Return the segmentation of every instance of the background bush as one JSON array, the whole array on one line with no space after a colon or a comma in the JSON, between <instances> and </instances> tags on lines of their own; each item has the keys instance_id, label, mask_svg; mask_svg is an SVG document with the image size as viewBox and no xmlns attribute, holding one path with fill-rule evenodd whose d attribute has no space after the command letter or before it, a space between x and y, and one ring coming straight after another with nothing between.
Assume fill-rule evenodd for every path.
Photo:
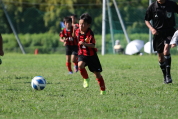
<instances>
[{"instance_id":1,"label":"background bush","mask_svg":"<svg viewBox=\"0 0 178 119\"><path fill-rule=\"evenodd\" d=\"M59 35L57 34L48 33L42 34L42 33L40 34L19 34L19 38L26 53L34 53L34 50L37 49L39 50L39 53L48 53L46 54L54 53L58 53L63 54L65 51L65 47L64 47L62 42L59 41ZM4 49L5 52L21 52L21 51L17 42L14 35L12 34L2 34L3 37ZM133 34L130 36L131 40L138 39L144 40L145 42L145 44L148 40L148 34ZM110 34L106 35L106 52L109 53L113 53L109 51L112 51L112 43ZM127 43L123 34L117 34L114 36L115 38L120 40L123 47L126 47ZM101 44L102 36L100 35L95 35L96 43L96 48L97 46L99 53L101 50Z\"/></svg>"}]
</instances>

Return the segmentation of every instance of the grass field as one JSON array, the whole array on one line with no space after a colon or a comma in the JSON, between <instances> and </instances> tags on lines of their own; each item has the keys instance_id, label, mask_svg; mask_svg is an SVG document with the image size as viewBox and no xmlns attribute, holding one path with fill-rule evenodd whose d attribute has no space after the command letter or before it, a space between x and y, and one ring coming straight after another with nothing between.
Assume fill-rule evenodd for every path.
<instances>
[{"instance_id":1,"label":"grass field","mask_svg":"<svg viewBox=\"0 0 178 119\"><path fill-rule=\"evenodd\" d=\"M178 117L178 70L178 56L172 54L172 72L173 84L163 84L163 77L157 61L157 56L153 55L134 56L118 55L111 55L99 56L103 69L102 75L104 77L107 88L107 95L100 95L99 87L92 72L88 72L91 80L89 88L85 89L82 86L83 80L81 77L79 72L71 75L67 75L67 70L65 66L65 55L34 55L10 54L6 54L1 58L3 62L0 66L0 118L3 119L48 119L52 118L61 119L116 119L120 118L129 119L141 119L146 118L163 119L174 119ZM42 91L36 91L31 88L31 80L33 77L39 75L44 77L47 81L46 88Z\"/></svg>"}]
</instances>

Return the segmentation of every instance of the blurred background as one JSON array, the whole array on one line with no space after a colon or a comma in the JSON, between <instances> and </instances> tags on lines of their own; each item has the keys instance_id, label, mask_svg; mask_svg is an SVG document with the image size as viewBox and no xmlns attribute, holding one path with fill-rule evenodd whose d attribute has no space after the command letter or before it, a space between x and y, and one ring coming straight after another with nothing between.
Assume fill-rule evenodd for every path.
<instances>
[{"instance_id":1,"label":"blurred background","mask_svg":"<svg viewBox=\"0 0 178 119\"><path fill-rule=\"evenodd\" d=\"M46 0L0 0L1 5L0 8L0 33L2 34L4 46L4 52L14 52L20 53L22 52L17 41L17 36L21 43L25 53L34 53L37 48L38 52L42 54L49 54L54 53L63 54L65 53L65 49L62 43L59 42L59 33L62 29L61 24L63 18L72 14L76 14L79 18L81 14L88 12L92 16L93 20L91 27L95 34L96 43L99 53L101 53L102 35L102 9L103 1L101 0ZM127 33L130 40L131 41L136 39L143 40L145 43L149 41L149 31L144 22L144 18L146 10L149 4L149 0L115 0L117 4L117 8L120 12ZM119 40L121 45L125 48L128 42L125 36L113 2L113 0L108 0L106 7L106 17L105 21L106 25L106 37L105 54L114 54L113 49L113 45L116 40ZM17 35L15 36L9 22L11 22ZM177 52L176 48L172 51L175 55ZM178 21L178 14L176 15L176 21ZM178 0L172 0L177 2ZM112 27L112 33L110 32ZM8 14L9 20L7 17ZM178 26L178 22L176 27Z\"/></svg>"}]
</instances>

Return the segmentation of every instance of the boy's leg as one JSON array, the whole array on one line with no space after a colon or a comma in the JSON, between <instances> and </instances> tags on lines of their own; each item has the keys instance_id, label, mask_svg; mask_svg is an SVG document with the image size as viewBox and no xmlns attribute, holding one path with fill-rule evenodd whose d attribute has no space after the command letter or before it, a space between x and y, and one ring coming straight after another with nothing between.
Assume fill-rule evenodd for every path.
<instances>
[{"instance_id":1,"label":"boy's leg","mask_svg":"<svg viewBox=\"0 0 178 119\"><path fill-rule=\"evenodd\" d=\"M74 65L74 68L75 72L78 72L78 56L74 55L72 55L72 61Z\"/></svg>"},{"instance_id":2,"label":"boy's leg","mask_svg":"<svg viewBox=\"0 0 178 119\"><path fill-rule=\"evenodd\" d=\"M90 79L89 80L88 74L85 68L80 69L79 67L80 73L82 76L84 80L83 83L83 87L85 88L89 87L89 83Z\"/></svg>"},{"instance_id":3,"label":"boy's leg","mask_svg":"<svg viewBox=\"0 0 178 119\"><path fill-rule=\"evenodd\" d=\"M69 74L72 74L73 73L71 67L71 60L70 62L71 58L71 55L66 55L66 66L69 72Z\"/></svg>"},{"instance_id":4,"label":"boy's leg","mask_svg":"<svg viewBox=\"0 0 178 119\"><path fill-rule=\"evenodd\" d=\"M79 61L78 64L81 76L82 76L84 80L83 85L84 89L85 88L89 87L89 79L88 74L85 68L85 62L81 61Z\"/></svg>"},{"instance_id":5,"label":"boy's leg","mask_svg":"<svg viewBox=\"0 0 178 119\"><path fill-rule=\"evenodd\" d=\"M97 80L100 87L101 92L102 91L105 91L106 87L105 88L105 83L103 78L100 74L100 72L94 72L95 76L96 76L96 80Z\"/></svg>"},{"instance_id":6,"label":"boy's leg","mask_svg":"<svg viewBox=\"0 0 178 119\"><path fill-rule=\"evenodd\" d=\"M81 68L83 69L79 68L80 72L80 73L84 79L88 79L88 77L89 79L88 74L85 68Z\"/></svg>"}]
</instances>

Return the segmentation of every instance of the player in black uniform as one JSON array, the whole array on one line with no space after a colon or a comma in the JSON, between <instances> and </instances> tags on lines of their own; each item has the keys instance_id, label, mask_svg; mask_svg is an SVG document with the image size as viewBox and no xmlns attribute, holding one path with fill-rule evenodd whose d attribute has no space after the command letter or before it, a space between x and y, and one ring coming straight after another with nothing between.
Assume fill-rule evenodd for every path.
<instances>
[{"instance_id":1,"label":"player in black uniform","mask_svg":"<svg viewBox=\"0 0 178 119\"><path fill-rule=\"evenodd\" d=\"M171 64L170 46L169 44L172 37L176 29L174 28L176 23L175 22L175 18L174 13L178 13L178 5L174 2L170 0L157 0L151 4L148 8L146 12L145 19L145 23L147 26L151 31L154 36L153 37L153 45L154 51L157 51L158 55L158 59L160 66L161 70L162 70L164 78L164 83L169 84L167 83L172 83L171 72L170 74ZM150 23L150 20L154 21L153 22L153 24Z\"/></svg>"}]
</instances>

